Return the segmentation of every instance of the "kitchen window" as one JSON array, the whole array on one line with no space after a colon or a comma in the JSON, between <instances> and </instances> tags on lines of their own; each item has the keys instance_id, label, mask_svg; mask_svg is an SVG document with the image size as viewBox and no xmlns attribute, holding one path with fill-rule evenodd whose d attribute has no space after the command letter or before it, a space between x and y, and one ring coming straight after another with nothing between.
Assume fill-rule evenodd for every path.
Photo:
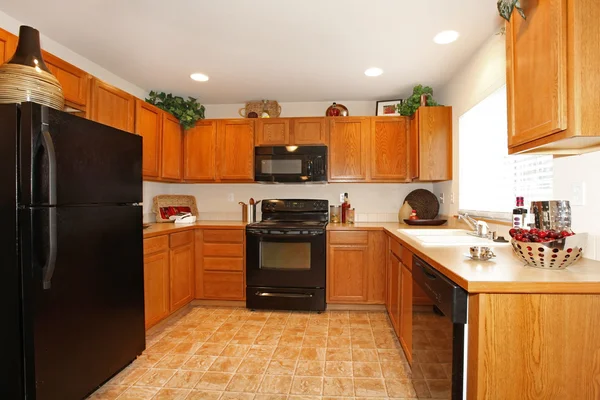
<instances>
[{"instance_id":1,"label":"kitchen window","mask_svg":"<svg viewBox=\"0 0 600 400\"><path fill-rule=\"evenodd\" d=\"M497 219L510 220L517 196L524 196L527 209L531 200L550 200L553 195L553 158L549 155L508 155L506 86L503 86L465 113L459 119L459 210L473 215Z\"/></svg>"}]
</instances>

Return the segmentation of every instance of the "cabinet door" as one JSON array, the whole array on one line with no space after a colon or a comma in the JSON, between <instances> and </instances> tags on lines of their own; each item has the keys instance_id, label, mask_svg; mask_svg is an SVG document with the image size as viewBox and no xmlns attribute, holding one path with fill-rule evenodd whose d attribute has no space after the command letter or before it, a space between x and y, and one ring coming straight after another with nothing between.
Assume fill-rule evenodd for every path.
<instances>
[{"instance_id":1,"label":"cabinet door","mask_svg":"<svg viewBox=\"0 0 600 400\"><path fill-rule=\"evenodd\" d=\"M92 104L91 119L100 123L119 129L130 132L134 131L135 98L130 94L105 83L100 80L94 78L92 81L92 96L91 100Z\"/></svg>"},{"instance_id":2,"label":"cabinet door","mask_svg":"<svg viewBox=\"0 0 600 400\"><path fill-rule=\"evenodd\" d=\"M218 178L221 180L244 181L254 181L254 121L242 120L220 120L217 125L218 129L217 134L217 164Z\"/></svg>"},{"instance_id":3,"label":"cabinet door","mask_svg":"<svg viewBox=\"0 0 600 400\"><path fill-rule=\"evenodd\" d=\"M18 37L0 28L0 66L11 59L17 46L18 41Z\"/></svg>"},{"instance_id":4,"label":"cabinet door","mask_svg":"<svg viewBox=\"0 0 600 400\"><path fill-rule=\"evenodd\" d=\"M418 179L419 175L419 116L419 110L417 110L410 119L409 138L409 177L411 180Z\"/></svg>"},{"instance_id":5,"label":"cabinet door","mask_svg":"<svg viewBox=\"0 0 600 400\"><path fill-rule=\"evenodd\" d=\"M507 71L508 128L508 143L511 147L567 129L567 0L549 0L522 2L527 19L513 17L506 27Z\"/></svg>"},{"instance_id":6,"label":"cabinet door","mask_svg":"<svg viewBox=\"0 0 600 400\"><path fill-rule=\"evenodd\" d=\"M183 150L184 166L184 180L189 181L215 181L215 152L217 136L217 121L212 121L199 121L194 128L189 129L184 132L184 146Z\"/></svg>"},{"instance_id":7,"label":"cabinet door","mask_svg":"<svg viewBox=\"0 0 600 400\"><path fill-rule=\"evenodd\" d=\"M170 249L170 313L189 303L193 299L194 273L194 247L192 243Z\"/></svg>"},{"instance_id":8,"label":"cabinet door","mask_svg":"<svg viewBox=\"0 0 600 400\"><path fill-rule=\"evenodd\" d=\"M135 133L143 136L143 149L142 172L144 178L158 179L160 175L161 153L162 127L162 117L163 111L152 105L140 99L136 99L135 128Z\"/></svg>"},{"instance_id":9,"label":"cabinet door","mask_svg":"<svg viewBox=\"0 0 600 400\"><path fill-rule=\"evenodd\" d=\"M164 318L169 314L169 251L161 251L161 252L144 256L144 285L145 307L145 327L149 328Z\"/></svg>"},{"instance_id":10,"label":"cabinet door","mask_svg":"<svg viewBox=\"0 0 600 400\"><path fill-rule=\"evenodd\" d=\"M369 257L368 246L329 246L329 265L327 277L327 301L333 303L365 303L368 299L368 267Z\"/></svg>"},{"instance_id":11,"label":"cabinet door","mask_svg":"<svg viewBox=\"0 0 600 400\"><path fill-rule=\"evenodd\" d=\"M408 143L407 118L403 117L380 117L371 119L370 146L370 176L372 180L391 181L404 181L408 180Z\"/></svg>"},{"instance_id":12,"label":"cabinet door","mask_svg":"<svg viewBox=\"0 0 600 400\"><path fill-rule=\"evenodd\" d=\"M452 179L452 107L443 107L419 107L418 114L419 159L418 177L420 181L443 181Z\"/></svg>"},{"instance_id":13,"label":"cabinet door","mask_svg":"<svg viewBox=\"0 0 600 400\"><path fill-rule=\"evenodd\" d=\"M400 327L399 331L399 339L408 360L412 365L412 327L413 305L412 294L413 284L412 273L405 265L401 264L401 272L400 305L399 312L400 310L399 323Z\"/></svg>"},{"instance_id":14,"label":"cabinet door","mask_svg":"<svg viewBox=\"0 0 600 400\"><path fill-rule=\"evenodd\" d=\"M84 71L49 53L44 51L43 53L44 61L52 73L57 79L61 85L66 103L70 107L78 110L85 111L87 106L89 89L91 76Z\"/></svg>"},{"instance_id":15,"label":"cabinet door","mask_svg":"<svg viewBox=\"0 0 600 400\"><path fill-rule=\"evenodd\" d=\"M323 117L318 117L314 118L292 118L292 143L296 145L326 145L328 142L328 130L327 119Z\"/></svg>"},{"instance_id":16,"label":"cabinet door","mask_svg":"<svg viewBox=\"0 0 600 400\"><path fill-rule=\"evenodd\" d=\"M330 181L367 181L367 175L368 140L370 128L369 119L365 117L341 117L340 119L330 118L329 172L330 170Z\"/></svg>"},{"instance_id":17,"label":"cabinet door","mask_svg":"<svg viewBox=\"0 0 600 400\"><path fill-rule=\"evenodd\" d=\"M178 181L182 179L182 152L183 148L182 139L182 130L178 120L169 113L164 112L162 115L162 160L161 177L164 179Z\"/></svg>"},{"instance_id":18,"label":"cabinet door","mask_svg":"<svg viewBox=\"0 0 600 400\"><path fill-rule=\"evenodd\" d=\"M390 252L390 278L389 276L390 284L390 307L389 316L397 336L400 336L400 305L401 263L398 257L394 254Z\"/></svg>"},{"instance_id":19,"label":"cabinet door","mask_svg":"<svg viewBox=\"0 0 600 400\"><path fill-rule=\"evenodd\" d=\"M257 119L256 124L256 146L263 146L288 145L292 144L290 140L290 119L278 118L271 119L267 118L268 119Z\"/></svg>"}]
</instances>

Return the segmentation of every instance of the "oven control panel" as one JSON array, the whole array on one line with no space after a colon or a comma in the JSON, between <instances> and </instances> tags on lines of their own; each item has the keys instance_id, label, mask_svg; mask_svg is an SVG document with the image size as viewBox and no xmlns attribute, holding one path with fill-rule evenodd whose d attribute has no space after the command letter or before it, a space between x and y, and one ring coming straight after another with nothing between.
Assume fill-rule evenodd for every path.
<instances>
[{"instance_id":1,"label":"oven control panel","mask_svg":"<svg viewBox=\"0 0 600 400\"><path fill-rule=\"evenodd\" d=\"M282 200L262 200L262 212L327 212L329 207L328 200L319 200L321 199L309 200L286 199Z\"/></svg>"}]
</instances>

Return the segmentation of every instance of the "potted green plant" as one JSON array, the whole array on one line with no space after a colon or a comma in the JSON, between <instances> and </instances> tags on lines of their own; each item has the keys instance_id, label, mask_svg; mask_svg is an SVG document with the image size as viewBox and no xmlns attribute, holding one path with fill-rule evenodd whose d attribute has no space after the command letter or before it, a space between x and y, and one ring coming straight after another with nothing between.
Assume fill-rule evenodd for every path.
<instances>
[{"instance_id":1,"label":"potted green plant","mask_svg":"<svg viewBox=\"0 0 600 400\"><path fill-rule=\"evenodd\" d=\"M180 125L186 130L194 127L197 121L205 118L205 107L196 101L198 100L189 96L187 101L179 96L175 96L161 92L150 91L149 96L145 101L156 106L161 109L170 113L180 121Z\"/></svg>"},{"instance_id":2,"label":"potted green plant","mask_svg":"<svg viewBox=\"0 0 600 400\"><path fill-rule=\"evenodd\" d=\"M413 94L401 103L397 105L397 109L399 114L403 116L410 116L415 113L421 104L421 98L424 94L427 97L426 106L436 106L440 105L433 99L433 89L428 86L418 85L413 88Z\"/></svg>"},{"instance_id":3,"label":"potted green plant","mask_svg":"<svg viewBox=\"0 0 600 400\"><path fill-rule=\"evenodd\" d=\"M511 16L515 8L516 8L519 13L524 20L526 17L519 0L498 0L497 5L500 16L508 21L510 21Z\"/></svg>"}]
</instances>

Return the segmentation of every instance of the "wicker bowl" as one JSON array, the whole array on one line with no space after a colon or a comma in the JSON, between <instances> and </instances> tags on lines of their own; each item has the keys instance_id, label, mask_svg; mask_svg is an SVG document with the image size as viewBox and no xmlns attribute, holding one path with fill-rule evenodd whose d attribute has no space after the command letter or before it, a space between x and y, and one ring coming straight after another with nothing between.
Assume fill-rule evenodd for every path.
<instances>
[{"instance_id":1,"label":"wicker bowl","mask_svg":"<svg viewBox=\"0 0 600 400\"><path fill-rule=\"evenodd\" d=\"M561 270L566 268L578 260L583 256L583 248L587 240L587 234L577 234L568 237L544 243L526 242L522 242L512 239L511 243L515 254L525 262L529 266L546 269Z\"/></svg>"}]
</instances>

